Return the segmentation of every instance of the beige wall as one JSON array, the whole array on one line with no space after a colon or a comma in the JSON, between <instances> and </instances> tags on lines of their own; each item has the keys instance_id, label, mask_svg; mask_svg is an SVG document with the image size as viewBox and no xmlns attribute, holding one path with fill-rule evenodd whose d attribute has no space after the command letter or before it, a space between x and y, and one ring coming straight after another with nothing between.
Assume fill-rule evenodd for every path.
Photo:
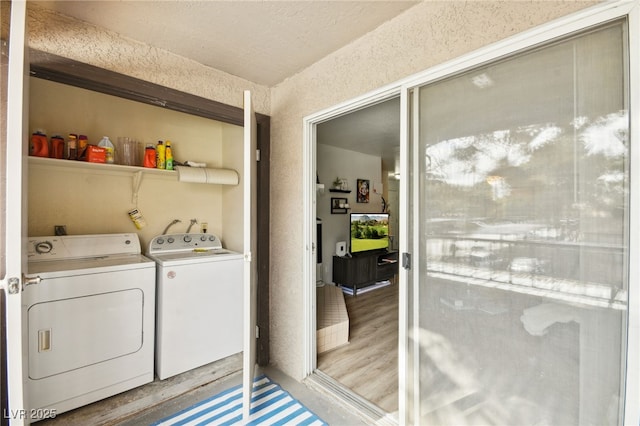
<instances>
[{"instance_id":1,"label":"beige wall","mask_svg":"<svg viewBox=\"0 0 640 426\"><path fill-rule=\"evenodd\" d=\"M316 216L322 220L322 276L316 277L327 283L333 283L333 270L332 257L335 253L335 246L338 241L346 241L349 245L349 214L331 214L331 198L346 198L351 208L350 212L359 213L381 212L382 207L381 198L373 192L374 187L379 187L382 182L382 162L381 157L356 152L328 145L317 144L317 173L321 183L325 185L324 193L316 195ZM370 183L369 203L357 203L357 179L368 179ZM346 179L351 193L334 193L329 191L336 177Z\"/></svg>"},{"instance_id":2,"label":"beige wall","mask_svg":"<svg viewBox=\"0 0 640 426\"><path fill-rule=\"evenodd\" d=\"M302 121L305 116L380 87L519 32L586 7L593 3L544 1L534 2L500 1L465 2L429 1L420 4L356 41L268 91L268 89L168 53L139 44L102 30L44 12L31 5L29 13L29 43L32 47L233 105L242 105L242 89L253 89L257 111L272 115L271 154L271 362L296 379L303 376L303 295L302 256L303 251L302 230Z\"/></svg>"},{"instance_id":3,"label":"beige wall","mask_svg":"<svg viewBox=\"0 0 640 426\"><path fill-rule=\"evenodd\" d=\"M68 234L137 232L145 249L152 237L160 234L175 218L182 222L171 227L169 232L185 232L192 218L208 223L208 232L218 235L228 247L237 250L242 249L242 189L240 185L232 186L178 182L176 173L144 174L138 193L137 206L133 198L133 173L109 166L90 169L71 167L83 163L67 160L53 160L48 164L29 163L28 208L28 232L30 236L53 235L55 225L66 225ZM84 134L89 137L89 143L96 144L106 134L115 144L118 136L129 136L152 146L159 140L171 140L175 159L179 161L189 160L206 163L208 167L229 168L236 169L242 177L242 127L165 109L37 78L31 78L29 96L29 130L44 129L49 137L55 134L66 136L70 133ZM136 206L144 216L148 225L138 231L126 213ZM234 215L226 214L229 205L233 207ZM200 225L192 227L193 232L200 232Z\"/></svg>"}]
</instances>

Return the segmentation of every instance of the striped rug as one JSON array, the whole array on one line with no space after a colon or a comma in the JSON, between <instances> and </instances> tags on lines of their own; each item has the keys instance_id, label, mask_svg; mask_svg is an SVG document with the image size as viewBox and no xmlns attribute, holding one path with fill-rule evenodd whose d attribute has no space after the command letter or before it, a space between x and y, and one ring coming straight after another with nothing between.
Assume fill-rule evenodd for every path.
<instances>
[{"instance_id":1,"label":"striped rug","mask_svg":"<svg viewBox=\"0 0 640 426\"><path fill-rule=\"evenodd\" d=\"M325 425L327 424L266 376L262 375L254 380L253 391L251 401L251 413L249 425ZM198 403L184 410L153 424L154 426L193 425L235 425L242 424L242 386L238 385Z\"/></svg>"}]
</instances>

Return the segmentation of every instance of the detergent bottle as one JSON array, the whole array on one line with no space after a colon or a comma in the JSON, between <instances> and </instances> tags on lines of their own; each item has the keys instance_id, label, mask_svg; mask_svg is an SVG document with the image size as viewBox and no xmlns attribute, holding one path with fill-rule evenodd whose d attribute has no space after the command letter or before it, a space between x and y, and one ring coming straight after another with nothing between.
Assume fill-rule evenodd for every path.
<instances>
[{"instance_id":1,"label":"detergent bottle","mask_svg":"<svg viewBox=\"0 0 640 426\"><path fill-rule=\"evenodd\" d=\"M173 170L173 155L170 141L166 141L165 152L165 162L166 170Z\"/></svg>"},{"instance_id":2,"label":"detergent bottle","mask_svg":"<svg viewBox=\"0 0 640 426\"><path fill-rule=\"evenodd\" d=\"M50 142L51 147L50 154L50 158L63 159L64 157L64 149L65 145L64 138L59 135L55 135L51 137Z\"/></svg>"},{"instance_id":3,"label":"detergent bottle","mask_svg":"<svg viewBox=\"0 0 640 426\"><path fill-rule=\"evenodd\" d=\"M163 141L158 141L156 148L156 168L159 169L165 169L166 165L165 151L165 147Z\"/></svg>"},{"instance_id":4,"label":"detergent bottle","mask_svg":"<svg viewBox=\"0 0 640 426\"><path fill-rule=\"evenodd\" d=\"M49 157L49 146L46 134L41 130L37 130L31 135L31 140L29 146L29 155L33 156L44 157Z\"/></svg>"},{"instance_id":5,"label":"detergent bottle","mask_svg":"<svg viewBox=\"0 0 640 426\"><path fill-rule=\"evenodd\" d=\"M113 144L110 140L108 136L104 136L100 141L97 146L104 147L106 151L105 163L113 164L114 162L114 154L115 148Z\"/></svg>"}]
</instances>

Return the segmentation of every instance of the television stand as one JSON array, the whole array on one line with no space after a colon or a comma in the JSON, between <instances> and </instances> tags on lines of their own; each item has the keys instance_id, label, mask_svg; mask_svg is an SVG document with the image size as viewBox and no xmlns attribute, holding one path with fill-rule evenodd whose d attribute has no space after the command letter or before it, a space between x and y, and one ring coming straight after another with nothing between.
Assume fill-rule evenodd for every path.
<instances>
[{"instance_id":1,"label":"television stand","mask_svg":"<svg viewBox=\"0 0 640 426\"><path fill-rule=\"evenodd\" d=\"M395 277L398 272L398 251L383 251L375 251L352 254L351 257L347 257L333 256L333 282L340 285L351 288L355 297L358 290L384 280L389 280Z\"/></svg>"}]
</instances>

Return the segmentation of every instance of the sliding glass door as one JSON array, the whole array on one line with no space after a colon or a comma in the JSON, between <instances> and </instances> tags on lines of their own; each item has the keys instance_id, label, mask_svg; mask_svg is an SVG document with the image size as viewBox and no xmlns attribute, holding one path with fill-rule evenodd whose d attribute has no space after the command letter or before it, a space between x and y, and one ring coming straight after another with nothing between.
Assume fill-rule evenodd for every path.
<instances>
[{"instance_id":1,"label":"sliding glass door","mask_svg":"<svg viewBox=\"0 0 640 426\"><path fill-rule=\"evenodd\" d=\"M618 20L574 34L414 88L413 135L410 147L413 174L407 193L414 194L414 209L409 213L414 238L410 294L409 337L408 366L417 373L407 404L416 406L411 423L448 425L479 424L603 425L621 423L624 397L629 286L630 160L628 21Z\"/></svg>"}]
</instances>

